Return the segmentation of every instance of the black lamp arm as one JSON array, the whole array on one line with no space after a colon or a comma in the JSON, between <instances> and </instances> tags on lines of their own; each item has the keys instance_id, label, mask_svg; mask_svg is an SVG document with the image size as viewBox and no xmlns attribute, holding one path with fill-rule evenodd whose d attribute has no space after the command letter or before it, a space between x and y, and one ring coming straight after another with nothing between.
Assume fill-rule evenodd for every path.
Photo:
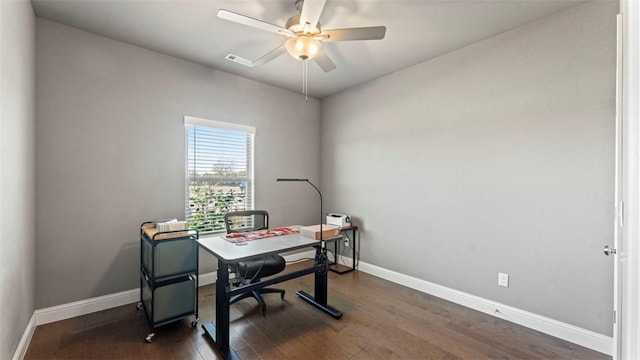
<instances>
[{"instance_id":1,"label":"black lamp arm","mask_svg":"<svg viewBox=\"0 0 640 360\"><path fill-rule=\"evenodd\" d=\"M323 230L322 226L323 220L323 205L322 194L319 188L315 185L308 180L310 179L302 178L276 178L278 182L282 181L289 182L306 182L312 186L318 193L320 197L320 224L319 222L320 228L320 241L323 241Z\"/></svg>"}]
</instances>

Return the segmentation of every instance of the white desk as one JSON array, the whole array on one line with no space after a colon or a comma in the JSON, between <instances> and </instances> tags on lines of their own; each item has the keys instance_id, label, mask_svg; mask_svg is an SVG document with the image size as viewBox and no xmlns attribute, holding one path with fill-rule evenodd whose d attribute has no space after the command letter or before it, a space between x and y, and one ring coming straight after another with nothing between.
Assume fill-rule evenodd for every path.
<instances>
[{"instance_id":1,"label":"white desk","mask_svg":"<svg viewBox=\"0 0 640 360\"><path fill-rule=\"evenodd\" d=\"M238 354L229 346L230 300L233 296L305 275L315 273L314 282L314 296L302 291L296 292L300 298L336 319L341 317L343 313L327 304L328 276L329 266L326 255L326 243L342 239L342 235L324 241L320 241L304 237L298 234L292 234L277 237L254 240L243 243L244 245L237 245L218 236L202 237L198 239L200 247L217 258L218 264L216 286L216 323L209 322L202 325L203 329L213 340L216 346L226 359L239 359ZM229 281L229 264L243 260L305 248L312 246L316 249L315 261L312 267L271 278L267 280L232 288Z\"/></svg>"},{"instance_id":2,"label":"white desk","mask_svg":"<svg viewBox=\"0 0 640 360\"><path fill-rule=\"evenodd\" d=\"M304 237L299 234L292 234L268 238L260 239L239 243L232 243L219 236L203 237L199 238L198 242L203 249L218 258L226 262L235 262L248 259L295 250L317 245L321 245L320 241Z\"/></svg>"}]
</instances>

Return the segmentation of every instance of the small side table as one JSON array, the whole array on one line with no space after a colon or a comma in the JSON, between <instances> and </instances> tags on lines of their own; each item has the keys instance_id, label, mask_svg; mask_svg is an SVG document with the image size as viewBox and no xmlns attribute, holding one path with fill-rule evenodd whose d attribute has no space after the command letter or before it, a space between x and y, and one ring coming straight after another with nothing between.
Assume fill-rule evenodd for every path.
<instances>
[{"instance_id":1,"label":"small side table","mask_svg":"<svg viewBox=\"0 0 640 360\"><path fill-rule=\"evenodd\" d=\"M356 270L356 252L358 241L357 237L358 235L358 227L355 225L351 225L349 226L340 228L340 232L346 232L351 231L350 244L352 259L352 266L348 267L337 263L338 259L338 241L334 242L334 262L330 265L329 270L336 273L341 274L347 273ZM345 268L343 269L338 269L338 267Z\"/></svg>"}]
</instances>

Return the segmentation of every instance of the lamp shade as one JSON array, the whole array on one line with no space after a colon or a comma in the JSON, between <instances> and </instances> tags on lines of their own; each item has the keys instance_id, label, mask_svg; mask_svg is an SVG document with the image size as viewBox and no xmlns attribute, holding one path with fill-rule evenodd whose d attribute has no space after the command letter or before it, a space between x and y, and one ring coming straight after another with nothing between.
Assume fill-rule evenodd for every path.
<instances>
[{"instance_id":1,"label":"lamp shade","mask_svg":"<svg viewBox=\"0 0 640 360\"><path fill-rule=\"evenodd\" d=\"M321 46L320 41L307 36L298 36L289 39L285 45L288 52L291 56L295 58L300 60L304 60L311 59L316 56Z\"/></svg>"}]
</instances>

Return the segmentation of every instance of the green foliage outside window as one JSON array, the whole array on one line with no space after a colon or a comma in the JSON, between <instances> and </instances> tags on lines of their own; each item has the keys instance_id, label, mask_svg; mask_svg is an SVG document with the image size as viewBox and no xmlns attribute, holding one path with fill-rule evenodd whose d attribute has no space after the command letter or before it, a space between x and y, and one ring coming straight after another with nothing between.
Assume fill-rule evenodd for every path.
<instances>
[{"instance_id":1,"label":"green foliage outside window","mask_svg":"<svg viewBox=\"0 0 640 360\"><path fill-rule=\"evenodd\" d=\"M200 232L204 232L221 231L225 229L224 216L227 212L241 210L245 209L245 194L242 187L236 188L227 186L211 185L205 184L197 186L190 186L189 191L189 210L191 214L188 217L189 228L196 229Z\"/></svg>"}]
</instances>

